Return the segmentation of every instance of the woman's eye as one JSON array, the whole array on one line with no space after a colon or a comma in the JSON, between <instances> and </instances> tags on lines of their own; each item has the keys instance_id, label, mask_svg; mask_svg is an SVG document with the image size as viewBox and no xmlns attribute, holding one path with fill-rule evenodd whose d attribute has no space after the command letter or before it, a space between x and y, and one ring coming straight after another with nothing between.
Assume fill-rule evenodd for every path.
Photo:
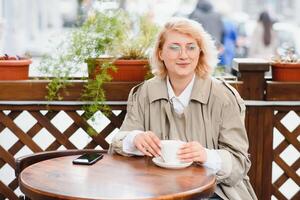
<instances>
[{"instance_id":1,"label":"woman's eye","mask_svg":"<svg viewBox=\"0 0 300 200\"><path fill-rule=\"evenodd\" d=\"M170 44L169 49L175 51L180 51L180 46L176 45L171 45Z\"/></svg>"},{"instance_id":2,"label":"woman's eye","mask_svg":"<svg viewBox=\"0 0 300 200\"><path fill-rule=\"evenodd\" d=\"M188 45L187 48L188 50L192 51L197 49L198 48L194 45Z\"/></svg>"}]
</instances>

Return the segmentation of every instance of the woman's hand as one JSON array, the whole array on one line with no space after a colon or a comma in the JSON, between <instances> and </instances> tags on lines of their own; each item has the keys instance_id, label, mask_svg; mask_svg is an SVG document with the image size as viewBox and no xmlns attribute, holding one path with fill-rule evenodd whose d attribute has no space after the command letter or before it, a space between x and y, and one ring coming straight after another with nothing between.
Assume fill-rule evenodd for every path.
<instances>
[{"instance_id":1,"label":"woman's hand","mask_svg":"<svg viewBox=\"0 0 300 200\"><path fill-rule=\"evenodd\" d=\"M183 144L182 146L178 152L178 158L184 162L198 162L202 163L206 162L207 158L206 152L204 148L199 142L194 141Z\"/></svg>"},{"instance_id":2,"label":"woman's hand","mask_svg":"<svg viewBox=\"0 0 300 200\"><path fill-rule=\"evenodd\" d=\"M134 144L139 151L148 156L153 157L153 156L157 157L161 155L160 139L157 136L157 135L150 131L146 131L137 135L134 139Z\"/></svg>"}]
</instances>

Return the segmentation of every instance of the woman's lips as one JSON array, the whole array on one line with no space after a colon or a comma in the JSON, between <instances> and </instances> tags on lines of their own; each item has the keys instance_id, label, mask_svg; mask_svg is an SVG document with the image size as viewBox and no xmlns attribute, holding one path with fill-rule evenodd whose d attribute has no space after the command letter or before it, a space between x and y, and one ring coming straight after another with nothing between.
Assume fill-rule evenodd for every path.
<instances>
[{"instance_id":1,"label":"woman's lips","mask_svg":"<svg viewBox=\"0 0 300 200\"><path fill-rule=\"evenodd\" d=\"M184 67L190 64L191 63L175 63L179 66L180 66Z\"/></svg>"}]
</instances>

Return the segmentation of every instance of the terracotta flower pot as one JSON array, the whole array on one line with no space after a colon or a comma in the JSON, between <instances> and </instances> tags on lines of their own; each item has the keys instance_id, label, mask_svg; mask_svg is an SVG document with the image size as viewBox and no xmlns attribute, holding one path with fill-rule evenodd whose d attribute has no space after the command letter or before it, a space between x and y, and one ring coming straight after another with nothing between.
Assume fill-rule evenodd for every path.
<instances>
[{"instance_id":1,"label":"terracotta flower pot","mask_svg":"<svg viewBox=\"0 0 300 200\"><path fill-rule=\"evenodd\" d=\"M116 72L112 71L109 71L109 72L113 79L113 81L141 81L145 80L145 77L148 71L148 61L146 60L117 60L113 63L117 67L117 71Z\"/></svg>"},{"instance_id":2,"label":"terracotta flower pot","mask_svg":"<svg viewBox=\"0 0 300 200\"><path fill-rule=\"evenodd\" d=\"M32 62L32 60L30 59L24 59L16 60L15 58L11 57L7 58L9 59L3 60L1 58L0 63L0 80L27 80L28 78L29 70L29 66Z\"/></svg>"},{"instance_id":3,"label":"terracotta flower pot","mask_svg":"<svg viewBox=\"0 0 300 200\"><path fill-rule=\"evenodd\" d=\"M113 62L113 65L117 66L116 67L116 71L109 69L108 72L111 77L112 77L112 81L125 81L123 82L130 81L144 81L148 71L148 60L128 60L118 59ZM96 69L94 73L100 71L99 66L101 66L104 61L107 61L107 59L96 59L95 62L96 67L94 68ZM95 75L93 74L89 77L94 77Z\"/></svg>"},{"instance_id":4,"label":"terracotta flower pot","mask_svg":"<svg viewBox=\"0 0 300 200\"><path fill-rule=\"evenodd\" d=\"M296 82L299 82L300 80L300 63L272 63L272 79L275 81Z\"/></svg>"}]
</instances>

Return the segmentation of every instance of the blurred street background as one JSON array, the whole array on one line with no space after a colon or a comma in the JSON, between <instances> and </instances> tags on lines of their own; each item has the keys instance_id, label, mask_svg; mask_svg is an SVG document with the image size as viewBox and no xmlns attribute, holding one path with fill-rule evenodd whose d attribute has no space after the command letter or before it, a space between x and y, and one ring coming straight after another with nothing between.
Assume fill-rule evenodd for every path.
<instances>
[{"instance_id":1,"label":"blurred street background","mask_svg":"<svg viewBox=\"0 0 300 200\"><path fill-rule=\"evenodd\" d=\"M193 18L192 16L196 9L198 0L117 0L113 1L103 0L101 1L91 0L0 0L0 54L21 55L27 54L32 56L34 62L30 70L30 76L41 76L35 67L38 63L39 58L46 53L50 53L49 41L58 41L60 36L65 32L78 26L83 19L87 16L90 9L94 8L102 10L121 7L133 13L142 14L147 14L155 23L162 25L169 17L178 16ZM300 49L300 12L300 0L295 0L210 0L209 2L213 11L221 16L225 28L228 33L227 39L222 38L220 49L221 55L220 65L224 66L230 72L232 57L256 57L255 54L251 54L251 48L252 40L258 40L259 36L255 28L260 14L264 11L268 13L272 21L273 30L276 34L276 51L279 52L283 49L292 48L295 52L299 53ZM269 59L269 55L264 58Z\"/></svg>"}]
</instances>

